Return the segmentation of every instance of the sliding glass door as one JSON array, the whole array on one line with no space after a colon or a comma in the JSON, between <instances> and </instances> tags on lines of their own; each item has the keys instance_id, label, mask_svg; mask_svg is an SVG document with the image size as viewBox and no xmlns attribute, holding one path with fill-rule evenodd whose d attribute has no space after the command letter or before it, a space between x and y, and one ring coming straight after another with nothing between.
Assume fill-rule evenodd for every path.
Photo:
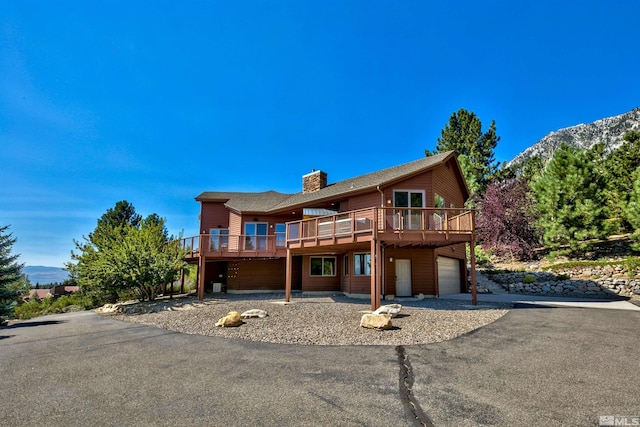
<instances>
[{"instance_id":1,"label":"sliding glass door","mask_svg":"<svg viewBox=\"0 0 640 427\"><path fill-rule=\"evenodd\" d=\"M424 208L424 191L396 190L398 191L394 191L394 207L399 208ZM418 230L422 228L422 209L396 209L396 216L399 218L397 228Z\"/></svg>"}]
</instances>

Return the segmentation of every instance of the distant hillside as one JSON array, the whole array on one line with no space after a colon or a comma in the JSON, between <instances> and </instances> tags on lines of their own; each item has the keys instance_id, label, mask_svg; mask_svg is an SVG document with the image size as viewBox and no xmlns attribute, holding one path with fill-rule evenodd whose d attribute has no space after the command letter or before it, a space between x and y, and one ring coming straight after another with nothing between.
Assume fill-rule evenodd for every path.
<instances>
[{"instance_id":1,"label":"distant hillside","mask_svg":"<svg viewBox=\"0 0 640 427\"><path fill-rule=\"evenodd\" d=\"M509 164L516 164L527 160L532 157L539 156L546 161L551 159L556 149L563 143L581 149L588 149L600 142L604 142L607 154L622 145L624 134L631 130L640 131L640 107L626 113L599 120L589 124L581 124L556 131L548 134L535 144L516 156Z\"/></svg>"},{"instance_id":2,"label":"distant hillside","mask_svg":"<svg viewBox=\"0 0 640 427\"><path fill-rule=\"evenodd\" d=\"M60 268L43 266L25 266L22 273L26 274L33 285L37 283L42 284L58 283L62 282L68 278L68 272Z\"/></svg>"}]
</instances>

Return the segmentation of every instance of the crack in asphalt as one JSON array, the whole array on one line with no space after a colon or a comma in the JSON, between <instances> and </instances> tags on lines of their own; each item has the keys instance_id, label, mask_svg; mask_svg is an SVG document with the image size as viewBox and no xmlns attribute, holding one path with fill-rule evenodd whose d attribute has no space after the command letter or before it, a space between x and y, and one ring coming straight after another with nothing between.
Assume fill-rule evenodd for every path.
<instances>
[{"instance_id":1,"label":"crack in asphalt","mask_svg":"<svg viewBox=\"0 0 640 427\"><path fill-rule=\"evenodd\" d=\"M405 408L411 415L417 425L428 427L434 427L433 421L430 418L422 409L419 404L415 399L412 392L412 388L414 380L413 371L411 365L405 352L404 346L400 345L395 347L400 368L399 373L399 380L400 398Z\"/></svg>"}]
</instances>

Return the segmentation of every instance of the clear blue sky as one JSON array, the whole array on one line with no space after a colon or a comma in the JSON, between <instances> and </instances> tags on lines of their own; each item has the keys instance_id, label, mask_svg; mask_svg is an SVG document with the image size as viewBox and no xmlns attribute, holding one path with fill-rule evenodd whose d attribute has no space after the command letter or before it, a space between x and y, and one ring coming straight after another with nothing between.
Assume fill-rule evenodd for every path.
<instances>
[{"instance_id":1,"label":"clear blue sky","mask_svg":"<svg viewBox=\"0 0 640 427\"><path fill-rule=\"evenodd\" d=\"M301 191L301 176L313 168L325 170L333 182L423 157L425 148L432 149L451 113L462 107L477 113L485 128L495 119L501 140L496 152L497 160L509 160L552 130L623 113L640 106L640 36L638 32L639 0L596 1L356 1L342 0L238 1L115 1L0 0L0 225L8 225L18 241L13 249L27 265L63 266L73 248L73 241L93 231L98 217L120 200L128 200L143 216L154 212L167 219L170 233L197 234L199 206L193 198L202 191Z\"/></svg>"}]
</instances>

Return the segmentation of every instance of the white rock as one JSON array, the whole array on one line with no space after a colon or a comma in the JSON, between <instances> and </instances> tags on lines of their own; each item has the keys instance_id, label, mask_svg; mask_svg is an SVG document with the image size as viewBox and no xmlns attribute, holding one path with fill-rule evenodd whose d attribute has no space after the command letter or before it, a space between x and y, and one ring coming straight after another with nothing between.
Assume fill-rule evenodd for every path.
<instances>
[{"instance_id":1,"label":"white rock","mask_svg":"<svg viewBox=\"0 0 640 427\"><path fill-rule=\"evenodd\" d=\"M373 312L373 314L381 314L385 313L390 315L391 317L395 317L400 313L402 306L399 304L391 304L387 305L383 305Z\"/></svg>"},{"instance_id":2,"label":"white rock","mask_svg":"<svg viewBox=\"0 0 640 427\"><path fill-rule=\"evenodd\" d=\"M268 313L264 310L256 309L252 309L244 312L240 315L242 319L253 318L263 318L268 316Z\"/></svg>"}]
</instances>

